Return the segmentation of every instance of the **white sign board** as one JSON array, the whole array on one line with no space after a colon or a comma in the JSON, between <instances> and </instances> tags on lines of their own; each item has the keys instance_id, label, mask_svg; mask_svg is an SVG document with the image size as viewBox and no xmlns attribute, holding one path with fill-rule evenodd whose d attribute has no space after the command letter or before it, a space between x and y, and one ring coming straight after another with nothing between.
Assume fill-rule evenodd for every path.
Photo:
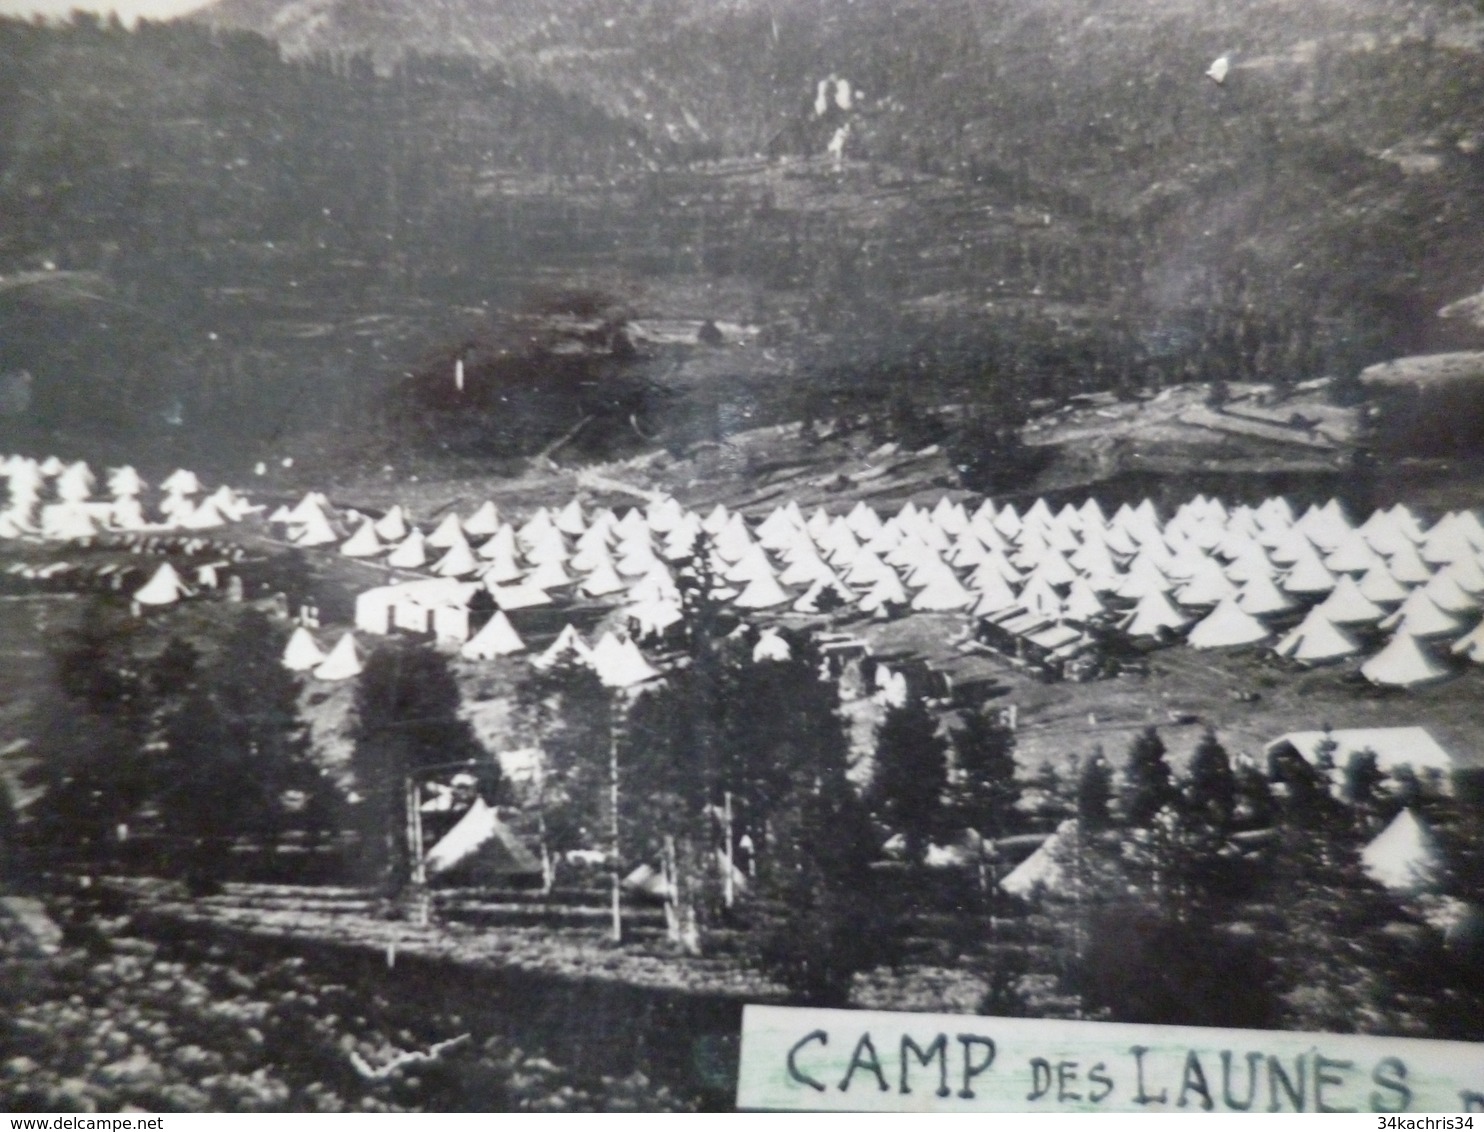
<instances>
[{"instance_id":1,"label":"white sign board","mask_svg":"<svg viewBox=\"0 0 1484 1132\"><path fill-rule=\"evenodd\" d=\"M1382 1113L1484 1111L1484 1044L1364 1036L886 1012L747 1006L745 1010L737 1106L752 1110L968 1112L1357 1112Z\"/></svg>"}]
</instances>

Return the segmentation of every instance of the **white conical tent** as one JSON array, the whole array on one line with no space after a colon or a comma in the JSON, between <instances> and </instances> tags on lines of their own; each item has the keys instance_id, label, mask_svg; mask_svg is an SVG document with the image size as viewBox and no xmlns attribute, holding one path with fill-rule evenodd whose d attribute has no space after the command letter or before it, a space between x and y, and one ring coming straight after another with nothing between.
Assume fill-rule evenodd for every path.
<instances>
[{"instance_id":1,"label":"white conical tent","mask_svg":"<svg viewBox=\"0 0 1484 1132\"><path fill-rule=\"evenodd\" d=\"M434 548L445 550L464 540L464 536L461 522L455 513L449 512L426 538L427 545Z\"/></svg>"},{"instance_id":2,"label":"white conical tent","mask_svg":"<svg viewBox=\"0 0 1484 1132\"><path fill-rule=\"evenodd\" d=\"M401 569L417 569L423 567L427 560L425 539L421 531L414 529L401 543L392 550L387 559L387 565Z\"/></svg>"},{"instance_id":3,"label":"white conical tent","mask_svg":"<svg viewBox=\"0 0 1484 1132\"><path fill-rule=\"evenodd\" d=\"M1468 591L1445 569L1436 575L1418 591L1426 595L1431 601L1446 613L1457 615L1471 615L1480 609L1480 600Z\"/></svg>"},{"instance_id":4,"label":"white conical tent","mask_svg":"<svg viewBox=\"0 0 1484 1132\"><path fill-rule=\"evenodd\" d=\"M526 586L540 589L544 591L563 587L572 584L573 579L564 569L561 563L553 560L542 563L526 576L522 584Z\"/></svg>"},{"instance_id":5,"label":"white conical tent","mask_svg":"<svg viewBox=\"0 0 1484 1132\"><path fill-rule=\"evenodd\" d=\"M890 572L877 580L859 603L859 608L866 613L885 613L890 611L892 607L906 605L909 600L908 595L899 578L894 572Z\"/></svg>"},{"instance_id":6,"label":"white conical tent","mask_svg":"<svg viewBox=\"0 0 1484 1132\"><path fill-rule=\"evenodd\" d=\"M504 613L497 611L481 630L461 647L461 654L466 660L487 660L524 651L527 647Z\"/></svg>"},{"instance_id":7,"label":"white conical tent","mask_svg":"<svg viewBox=\"0 0 1484 1132\"><path fill-rule=\"evenodd\" d=\"M628 606L625 611L631 622L637 625L639 635L663 634L666 630L684 619L684 613L678 605L668 600L650 600Z\"/></svg>"},{"instance_id":8,"label":"white conical tent","mask_svg":"<svg viewBox=\"0 0 1484 1132\"><path fill-rule=\"evenodd\" d=\"M493 870L506 875L533 875L540 872L540 866L490 806L477 797L471 807L460 819L424 856L424 868L429 876L436 877L445 874L460 865L487 854L498 856L492 863Z\"/></svg>"},{"instance_id":9,"label":"white conical tent","mask_svg":"<svg viewBox=\"0 0 1484 1132\"><path fill-rule=\"evenodd\" d=\"M856 536L863 540L869 540L879 533L882 523L877 513L862 501L857 503L846 517L846 521Z\"/></svg>"},{"instance_id":10,"label":"white conical tent","mask_svg":"<svg viewBox=\"0 0 1484 1132\"><path fill-rule=\"evenodd\" d=\"M173 567L168 563L163 563L158 568L148 582L133 595L133 601L143 605L164 605L174 603L189 592Z\"/></svg>"},{"instance_id":11,"label":"white conical tent","mask_svg":"<svg viewBox=\"0 0 1484 1132\"><path fill-rule=\"evenodd\" d=\"M649 664L631 640L620 640L610 633L605 635L593 648L588 660L602 682L606 687L625 688L653 679L659 675Z\"/></svg>"},{"instance_id":12,"label":"white conical tent","mask_svg":"<svg viewBox=\"0 0 1484 1132\"><path fill-rule=\"evenodd\" d=\"M345 632L323 661L313 669L313 678L323 681L337 681L351 678L361 673L362 666L352 632Z\"/></svg>"},{"instance_id":13,"label":"white conical tent","mask_svg":"<svg viewBox=\"0 0 1484 1132\"><path fill-rule=\"evenodd\" d=\"M831 603L838 607L847 607L855 604L855 598L848 588L835 577L831 575L817 579L809 588L792 606L793 611L804 613L818 613L822 605Z\"/></svg>"},{"instance_id":14,"label":"white conical tent","mask_svg":"<svg viewBox=\"0 0 1484 1132\"><path fill-rule=\"evenodd\" d=\"M1324 566L1316 552L1309 550L1301 556L1283 578L1281 588L1288 593L1312 599L1330 593L1336 585L1335 576Z\"/></svg>"},{"instance_id":15,"label":"white conical tent","mask_svg":"<svg viewBox=\"0 0 1484 1132\"><path fill-rule=\"evenodd\" d=\"M1080 834L1079 822L1075 818L1063 821L1045 842L1000 881L1000 888L1009 894L1025 899L1031 899L1041 891L1055 893L1063 884L1065 876L1061 861L1071 850Z\"/></svg>"},{"instance_id":16,"label":"white conical tent","mask_svg":"<svg viewBox=\"0 0 1484 1132\"><path fill-rule=\"evenodd\" d=\"M510 611L553 604L552 599L545 591L536 586L524 585L505 586L486 584L499 609Z\"/></svg>"},{"instance_id":17,"label":"white conical tent","mask_svg":"<svg viewBox=\"0 0 1484 1132\"><path fill-rule=\"evenodd\" d=\"M1475 664L1484 664L1484 621L1481 621L1473 630L1453 643L1450 647L1450 651L1455 655L1464 657Z\"/></svg>"},{"instance_id":18,"label":"white conical tent","mask_svg":"<svg viewBox=\"0 0 1484 1132\"><path fill-rule=\"evenodd\" d=\"M811 546L797 550L789 564L778 574L778 581L784 585L812 585L822 578L834 576L834 571Z\"/></svg>"},{"instance_id":19,"label":"white conical tent","mask_svg":"<svg viewBox=\"0 0 1484 1132\"><path fill-rule=\"evenodd\" d=\"M64 468L56 479L55 490L59 499L68 502L82 502L90 498L95 481L93 474L85 462L77 462Z\"/></svg>"},{"instance_id":20,"label":"white conical tent","mask_svg":"<svg viewBox=\"0 0 1484 1132\"><path fill-rule=\"evenodd\" d=\"M1339 660L1357 654L1360 650L1359 644L1317 609L1312 609L1300 624L1279 641L1274 650L1277 654L1306 664L1316 664Z\"/></svg>"},{"instance_id":21,"label":"white conical tent","mask_svg":"<svg viewBox=\"0 0 1484 1132\"><path fill-rule=\"evenodd\" d=\"M1362 593L1359 583L1350 575L1342 575L1331 593L1316 608L1333 623L1339 625L1359 625L1374 624L1382 618L1384 611Z\"/></svg>"},{"instance_id":22,"label":"white conical tent","mask_svg":"<svg viewBox=\"0 0 1484 1132\"><path fill-rule=\"evenodd\" d=\"M577 498L573 498L562 509L558 514L554 522L556 529L562 533L576 537L584 533L587 527L581 503Z\"/></svg>"},{"instance_id":23,"label":"white conical tent","mask_svg":"<svg viewBox=\"0 0 1484 1132\"><path fill-rule=\"evenodd\" d=\"M992 573L981 579L977 577L973 582L973 588L976 595L976 603L973 610L974 615L982 617L1014 608L1018 605L1018 597L1002 577ZM1078 596L1079 592L1075 585L1068 601L1067 616L1076 618L1082 615L1071 610L1075 600L1080 609L1083 603ZM1095 594L1091 594L1093 601L1098 601ZM1098 611L1103 610L1099 601ZM1086 592L1091 593L1090 588Z\"/></svg>"},{"instance_id":24,"label":"white conical tent","mask_svg":"<svg viewBox=\"0 0 1484 1132\"><path fill-rule=\"evenodd\" d=\"M147 526L143 508L137 496L119 496L112 507L110 522L113 527L122 530L140 530Z\"/></svg>"},{"instance_id":25,"label":"white conical tent","mask_svg":"<svg viewBox=\"0 0 1484 1132\"><path fill-rule=\"evenodd\" d=\"M1236 600L1239 607L1245 612L1255 616L1268 616L1281 613L1294 608L1296 604L1294 600L1281 592L1270 576L1257 576L1246 582Z\"/></svg>"},{"instance_id":26,"label":"white conical tent","mask_svg":"<svg viewBox=\"0 0 1484 1132\"><path fill-rule=\"evenodd\" d=\"M1405 631L1396 633L1386 647L1360 667L1362 675L1374 684L1397 687L1411 687L1441 679L1450 673L1446 667L1431 657L1415 637Z\"/></svg>"},{"instance_id":27,"label":"white conical tent","mask_svg":"<svg viewBox=\"0 0 1484 1132\"><path fill-rule=\"evenodd\" d=\"M1214 561L1208 559L1193 571L1188 581L1176 593L1177 600L1183 605L1194 607L1207 607L1214 606L1236 595L1237 587Z\"/></svg>"},{"instance_id":28,"label":"white conical tent","mask_svg":"<svg viewBox=\"0 0 1484 1132\"><path fill-rule=\"evenodd\" d=\"M289 511L287 521L291 524L301 524L309 521L313 514L317 512L326 518L331 508L328 498L322 493L314 491L310 491Z\"/></svg>"},{"instance_id":29,"label":"white conical tent","mask_svg":"<svg viewBox=\"0 0 1484 1132\"><path fill-rule=\"evenodd\" d=\"M110 494L117 499L137 496L143 492L146 485L135 469L130 465L126 465L113 469L108 473L107 484Z\"/></svg>"},{"instance_id":30,"label":"white conical tent","mask_svg":"<svg viewBox=\"0 0 1484 1132\"><path fill-rule=\"evenodd\" d=\"M1323 559L1324 564L1329 570L1345 573L1361 573L1369 570L1383 562L1381 556L1367 543L1363 534L1359 531L1351 531L1346 534Z\"/></svg>"},{"instance_id":31,"label":"white conical tent","mask_svg":"<svg viewBox=\"0 0 1484 1132\"><path fill-rule=\"evenodd\" d=\"M46 506L42 509L41 524L43 537L53 540L67 541L92 537L98 533L97 525L84 504L76 503L64 503Z\"/></svg>"},{"instance_id":32,"label":"white conical tent","mask_svg":"<svg viewBox=\"0 0 1484 1132\"><path fill-rule=\"evenodd\" d=\"M1394 553L1387 556L1387 567L1392 576L1402 584L1413 586L1425 584L1432 577L1432 569L1422 561L1415 548L1407 543Z\"/></svg>"},{"instance_id":33,"label":"white conical tent","mask_svg":"<svg viewBox=\"0 0 1484 1132\"><path fill-rule=\"evenodd\" d=\"M494 555L488 566L484 568L481 576L488 584L501 585L513 582L525 574L512 551L501 550Z\"/></svg>"},{"instance_id":34,"label":"white conical tent","mask_svg":"<svg viewBox=\"0 0 1484 1132\"><path fill-rule=\"evenodd\" d=\"M782 662L791 660L792 653L788 643L773 628L763 631L752 651L752 660L756 663L769 661Z\"/></svg>"},{"instance_id":35,"label":"white conical tent","mask_svg":"<svg viewBox=\"0 0 1484 1132\"><path fill-rule=\"evenodd\" d=\"M1429 828L1409 807L1401 811L1384 830L1361 851L1361 863L1364 870L1372 879L1391 891L1413 895L1435 891L1443 873L1443 861L1435 838Z\"/></svg>"},{"instance_id":36,"label":"white conical tent","mask_svg":"<svg viewBox=\"0 0 1484 1132\"><path fill-rule=\"evenodd\" d=\"M293 525L297 530L291 529L289 539L294 545L302 547L312 547L325 545L340 541L323 512L316 506L305 509L301 520L296 520Z\"/></svg>"},{"instance_id":37,"label":"white conical tent","mask_svg":"<svg viewBox=\"0 0 1484 1132\"><path fill-rule=\"evenodd\" d=\"M1480 558L1472 557L1457 560L1442 569L1437 576L1451 579L1460 588L1470 595L1484 595L1484 562Z\"/></svg>"},{"instance_id":38,"label":"white conical tent","mask_svg":"<svg viewBox=\"0 0 1484 1132\"><path fill-rule=\"evenodd\" d=\"M765 609L788 603L791 599L769 571L753 578L735 599L735 603L739 608L754 609Z\"/></svg>"},{"instance_id":39,"label":"white conical tent","mask_svg":"<svg viewBox=\"0 0 1484 1132\"><path fill-rule=\"evenodd\" d=\"M299 672L311 670L325 661L326 655L319 647L314 638L305 626L296 626L288 641L282 659L283 666L291 671Z\"/></svg>"},{"instance_id":40,"label":"white conical tent","mask_svg":"<svg viewBox=\"0 0 1484 1132\"><path fill-rule=\"evenodd\" d=\"M592 651L575 627L569 623L561 631L553 642L532 662L536 667L544 669L549 668L562 661L586 663Z\"/></svg>"},{"instance_id":41,"label":"white conical tent","mask_svg":"<svg viewBox=\"0 0 1484 1132\"><path fill-rule=\"evenodd\" d=\"M161 489L167 493L179 495L189 495L199 493L201 489L199 481L194 473L184 469L177 469L160 484Z\"/></svg>"},{"instance_id":42,"label":"white conical tent","mask_svg":"<svg viewBox=\"0 0 1484 1132\"><path fill-rule=\"evenodd\" d=\"M491 536L499 530L501 521L498 510L493 502L487 500L478 507L472 515L461 524L465 535L480 538Z\"/></svg>"},{"instance_id":43,"label":"white conical tent","mask_svg":"<svg viewBox=\"0 0 1484 1132\"><path fill-rule=\"evenodd\" d=\"M369 520L365 520L351 537L341 544L339 550L342 555L349 557L371 557L381 553L383 548L376 534L375 525Z\"/></svg>"},{"instance_id":44,"label":"white conical tent","mask_svg":"<svg viewBox=\"0 0 1484 1132\"><path fill-rule=\"evenodd\" d=\"M564 536L552 526L530 541L525 556L526 560L533 565L540 565L553 562L564 563L572 557L566 547Z\"/></svg>"},{"instance_id":45,"label":"white conical tent","mask_svg":"<svg viewBox=\"0 0 1484 1132\"><path fill-rule=\"evenodd\" d=\"M1193 627L1188 638L1189 645L1202 649L1236 647L1258 643L1268 640L1271 634L1263 623L1240 608L1234 598L1228 597L1215 607L1212 613Z\"/></svg>"},{"instance_id":46,"label":"white conical tent","mask_svg":"<svg viewBox=\"0 0 1484 1132\"><path fill-rule=\"evenodd\" d=\"M1393 605L1404 601L1410 591L1395 578L1384 563L1379 563L1366 571L1358 583L1360 591L1367 599L1378 604Z\"/></svg>"},{"instance_id":47,"label":"white conical tent","mask_svg":"<svg viewBox=\"0 0 1484 1132\"><path fill-rule=\"evenodd\" d=\"M1185 626L1189 619L1176 608L1163 592L1153 591L1140 598L1134 611L1126 618L1123 628L1126 633L1135 637L1155 637L1162 631L1175 631Z\"/></svg>"},{"instance_id":48,"label":"white conical tent","mask_svg":"<svg viewBox=\"0 0 1484 1132\"><path fill-rule=\"evenodd\" d=\"M594 598L606 596L622 591L626 585L618 575L611 561L605 558L576 588L585 596Z\"/></svg>"},{"instance_id":49,"label":"white conical tent","mask_svg":"<svg viewBox=\"0 0 1484 1132\"><path fill-rule=\"evenodd\" d=\"M926 584L911 601L912 608L922 611L943 612L962 610L973 606L976 601L974 595L961 584L947 565L940 568L932 570Z\"/></svg>"},{"instance_id":50,"label":"white conical tent","mask_svg":"<svg viewBox=\"0 0 1484 1132\"><path fill-rule=\"evenodd\" d=\"M1430 637L1456 635L1463 627L1459 620L1439 607L1424 590L1417 590L1410 594L1397 611L1380 622L1380 628L1388 630L1395 630L1415 637Z\"/></svg>"},{"instance_id":51,"label":"white conical tent","mask_svg":"<svg viewBox=\"0 0 1484 1132\"><path fill-rule=\"evenodd\" d=\"M470 576L480 568L480 564L466 541L461 537L447 551L432 568L432 572L441 577L453 578Z\"/></svg>"},{"instance_id":52,"label":"white conical tent","mask_svg":"<svg viewBox=\"0 0 1484 1132\"><path fill-rule=\"evenodd\" d=\"M184 511L176 516L176 521L181 528L191 530L201 530L218 528L226 524L227 520L217 502L212 498L208 498L198 506ZM336 537L331 530L332 540Z\"/></svg>"},{"instance_id":53,"label":"white conical tent","mask_svg":"<svg viewBox=\"0 0 1484 1132\"><path fill-rule=\"evenodd\" d=\"M374 525L375 534L386 543L399 543L408 536L408 527L404 510L400 505L393 505Z\"/></svg>"},{"instance_id":54,"label":"white conical tent","mask_svg":"<svg viewBox=\"0 0 1484 1132\"><path fill-rule=\"evenodd\" d=\"M544 506L539 508L528 520L517 529L517 540L524 546L531 546L544 539L556 530L550 510Z\"/></svg>"}]
</instances>

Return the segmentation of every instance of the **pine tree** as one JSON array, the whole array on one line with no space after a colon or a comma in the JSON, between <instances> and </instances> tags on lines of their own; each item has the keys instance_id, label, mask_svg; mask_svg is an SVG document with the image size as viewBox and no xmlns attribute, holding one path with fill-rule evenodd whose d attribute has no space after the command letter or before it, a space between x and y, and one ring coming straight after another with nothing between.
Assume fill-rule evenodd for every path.
<instances>
[{"instance_id":1,"label":"pine tree","mask_svg":"<svg viewBox=\"0 0 1484 1132\"><path fill-rule=\"evenodd\" d=\"M889 707L877 733L875 772L866 798L871 810L880 822L904 835L908 861L922 862L933 835L940 829L947 774L946 743L938 733L938 721L920 698L912 697L902 707Z\"/></svg>"},{"instance_id":2,"label":"pine tree","mask_svg":"<svg viewBox=\"0 0 1484 1132\"><path fill-rule=\"evenodd\" d=\"M1260 829L1270 827L1275 819L1276 807L1269 781L1259 768L1248 760L1242 758L1235 770L1236 786L1236 805L1234 813L1234 822L1247 828Z\"/></svg>"},{"instance_id":3,"label":"pine tree","mask_svg":"<svg viewBox=\"0 0 1484 1132\"><path fill-rule=\"evenodd\" d=\"M407 778L420 768L467 760L478 769L486 796L498 785L498 768L459 713L460 693L444 656L409 642L393 639L370 655L359 678L355 696L352 765L361 800L357 815L363 874L390 894L400 891L410 874L405 828L405 792Z\"/></svg>"},{"instance_id":4,"label":"pine tree","mask_svg":"<svg viewBox=\"0 0 1484 1132\"><path fill-rule=\"evenodd\" d=\"M1081 829L1091 835L1111 827L1110 805L1112 798L1113 778L1111 768L1099 748L1082 765L1077 782L1076 803L1077 815Z\"/></svg>"},{"instance_id":5,"label":"pine tree","mask_svg":"<svg viewBox=\"0 0 1484 1132\"><path fill-rule=\"evenodd\" d=\"M819 1006L846 1006L856 972L896 959L893 919L873 879L871 865L876 856L876 834L867 811L847 779L843 757L836 757L796 776L791 790L769 822L772 833L760 862L756 895L750 905L751 925L747 938L747 953L754 964L787 987L799 1002Z\"/></svg>"},{"instance_id":6,"label":"pine tree","mask_svg":"<svg viewBox=\"0 0 1484 1132\"><path fill-rule=\"evenodd\" d=\"M1192 818L1223 836L1231 829L1237 806L1237 782L1228 754L1217 738L1213 729L1207 727L1196 747L1188 769L1185 796L1185 801Z\"/></svg>"},{"instance_id":7,"label":"pine tree","mask_svg":"<svg viewBox=\"0 0 1484 1132\"><path fill-rule=\"evenodd\" d=\"M952 737L959 779L951 794L956 819L986 838L1001 838L1014 831L1015 805L1021 793L1016 779L1015 734L996 717L977 711L965 714L960 728Z\"/></svg>"},{"instance_id":8,"label":"pine tree","mask_svg":"<svg viewBox=\"0 0 1484 1132\"><path fill-rule=\"evenodd\" d=\"M549 863L553 856L573 849L607 849L611 731L613 722L612 695L589 666L566 662L534 675L517 690L517 708L530 741L540 747L541 763L534 801L542 833L543 849Z\"/></svg>"},{"instance_id":9,"label":"pine tree","mask_svg":"<svg viewBox=\"0 0 1484 1132\"><path fill-rule=\"evenodd\" d=\"M1376 752L1368 748L1352 753L1345 766L1343 792L1346 801L1358 811L1369 813L1373 811L1379 799L1379 790L1386 776L1380 771Z\"/></svg>"},{"instance_id":10,"label":"pine tree","mask_svg":"<svg viewBox=\"0 0 1484 1132\"><path fill-rule=\"evenodd\" d=\"M60 637L54 656L56 680L33 707L34 762L24 777L25 784L40 791L40 798L28 809L27 836L48 852L101 864L111 860L122 837L136 832L150 805L156 782L149 745L163 717L185 689L187 673L195 666L196 652L181 641L169 642L162 653L151 655L139 620L101 601L88 610L81 627Z\"/></svg>"},{"instance_id":11,"label":"pine tree","mask_svg":"<svg viewBox=\"0 0 1484 1132\"><path fill-rule=\"evenodd\" d=\"M161 827L176 855L176 868L202 887L216 883L233 841L244 840L262 851L275 851L290 819L286 798L293 792L309 802L325 781L312 761L307 729L298 712L298 684L280 663L282 639L266 616L254 610L244 611L213 662L198 669L188 655L162 655L156 676L184 689L183 697L162 723L153 764ZM304 811L313 815L320 807L306 804Z\"/></svg>"},{"instance_id":12,"label":"pine tree","mask_svg":"<svg viewBox=\"0 0 1484 1132\"><path fill-rule=\"evenodd\" d=\"M1166 759L1166 747L1153 726L1142 731L1131 743L1123 775L1122 808L1129 825L1140 827L1147 826L1159 811L1176 800L1177 796L1170 768Z\"/></svg>"}]
</instances>

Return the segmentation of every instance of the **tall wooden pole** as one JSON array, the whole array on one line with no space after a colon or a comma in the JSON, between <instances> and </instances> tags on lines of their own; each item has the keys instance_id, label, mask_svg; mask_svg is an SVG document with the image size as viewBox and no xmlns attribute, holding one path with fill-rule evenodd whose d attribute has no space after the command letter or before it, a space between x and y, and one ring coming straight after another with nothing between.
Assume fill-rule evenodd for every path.
<instances>
[{"instance_id":1,"label":"tall wooden pole","mask_svg":"<svg viewBox=\"0 0 1484 1132\"><path fill-rule=\"evenodd\" d=\"M621 943L623 936L621 897L620 825L619 820L619 776L618 753L621 712L617 692L611 701L610 730L610 825L611 843L610 848L611 870L611 938L614 943Z\"/></svg>"},{"instance_id":2,"label":"tall wooden pole","mask_svg":"<svg viewBox=\"0 0 1484 1132\"><path fill-rule=\"evenodd\" d=\"M725 790L723 812L724 816L725 858L724 899L725 906L729 908L733 907L735 896L734 876L735 864L734 859L732 793Z\"/></svg>"}]
</instances>

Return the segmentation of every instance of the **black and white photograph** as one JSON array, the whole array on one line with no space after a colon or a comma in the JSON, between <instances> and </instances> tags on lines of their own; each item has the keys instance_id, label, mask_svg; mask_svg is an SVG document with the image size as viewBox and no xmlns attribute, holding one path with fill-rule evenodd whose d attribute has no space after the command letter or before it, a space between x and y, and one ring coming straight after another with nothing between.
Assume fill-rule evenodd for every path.
<instances>
[{"instance_id":1,"label":"black and white photograph","mask_svg":"<svg viewBox=\"0 0 1484 1132\"><path fill-rule=\"evenodd\" d=\"M989 1023L1269 1031L1299 1052L1172 1061L1161 1091L1111 1076L1105 1097L1171 1111L1407 1111L1423 1086L1398 1058L1327 1060L1295 1036L1484 1043L1484 0L0 0L0 1109L22 1113L729 1111L739 1107L745 1008L955 1015L962 1045L830 1045L845 1075L824 1080L817 1028L787 1054L801 1103L855 1104L847 1086L905 1096L910 1068L949 1105L991 1079ZM1097 1107L1097 1072L1039 1063L1023 1106ZM1458 1087L1456 1111L1484 1111L1484 1044Z\"/></svg>"}]
</instances>

